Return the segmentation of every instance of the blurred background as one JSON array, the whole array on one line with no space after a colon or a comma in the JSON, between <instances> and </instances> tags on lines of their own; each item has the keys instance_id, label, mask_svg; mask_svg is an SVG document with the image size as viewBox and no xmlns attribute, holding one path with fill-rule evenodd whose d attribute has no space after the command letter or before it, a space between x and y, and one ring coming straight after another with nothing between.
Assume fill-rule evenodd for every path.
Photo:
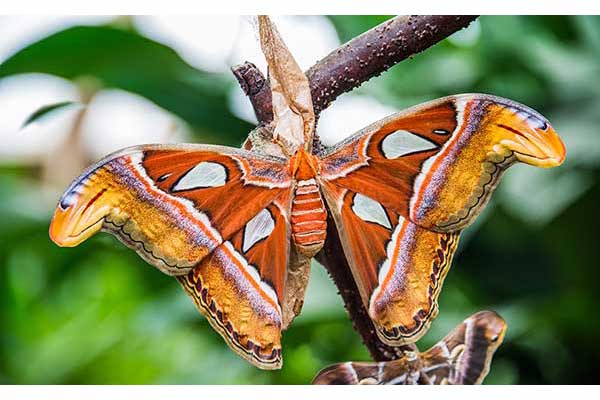
<instances>
[{"instance_id":1,"label":"blurred background","mask_svg":"<svg viewBox=\"0 0 600 400\"><path fill-rule=\"evenodd\" d=\"M48 239L48 226L56 201L69 182L88 165L112 151L131 144L166 142L218 143L238 146L256 122L249 104L228 68L247 59L265 70L252 20L236 16L146 17L113 16L37 17L0 17L0 384L309 383L318 370L333 362L370 359L347 316L337 292L323 268L315 262L303 313L283 335L284 368L276 372L259 371L235 355L200 315L175 280L150 267L111 236L102 233L73 249L60 249ZM418 347L427 349L470 314L483 309L497 310L508 322L507 339L497 352L486 383L597 383L600 324L598 315L600 266L597 255L600 193L600 17L485 17L444 41L342 97L321 115L318 132L329 145L380 118L408 106L450 94L478 91L506 97L532 106L547 117L567 144L567 160L562 167L546 171L519 164L508 171L484 214L463 235L460 247L440 297L440 314ZM342 43L389 18L384 16L277 17L273 19L304 70ZM24 126L29 116L44 105L63 104Z\"/></svg>"}]
</instances>

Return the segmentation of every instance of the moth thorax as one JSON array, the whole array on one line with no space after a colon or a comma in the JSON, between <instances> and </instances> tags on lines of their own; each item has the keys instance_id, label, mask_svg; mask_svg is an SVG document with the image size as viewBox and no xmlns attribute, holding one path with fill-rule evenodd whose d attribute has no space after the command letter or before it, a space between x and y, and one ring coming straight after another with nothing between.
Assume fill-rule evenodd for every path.
<instances>
[{"instance_id":1,"label":"moth thorax","mask_svg":"<svg viewBox=\"0 0 600 400\"><path fill-rule=\"evenodd\" d=\"M318 175L318 163L317 158L305 150L306 149L300 148L294 155L290 160L291 174L298 181L304 181L309 179L314 178Z\"/></svg>"},{"instance_id":2,"label":"moth thorax","mask_svg":"<svg viewBox=\"0 0 600 400\"><path fill-rule=\"evenodd\" d=\"M298 180L291 209L291 219L292 235L299 252L308 257L313 257L323 246L326 235L327 223L327 215L318 185L315 179L310 179L306 180Z\"/></svg>"}]
</instances>

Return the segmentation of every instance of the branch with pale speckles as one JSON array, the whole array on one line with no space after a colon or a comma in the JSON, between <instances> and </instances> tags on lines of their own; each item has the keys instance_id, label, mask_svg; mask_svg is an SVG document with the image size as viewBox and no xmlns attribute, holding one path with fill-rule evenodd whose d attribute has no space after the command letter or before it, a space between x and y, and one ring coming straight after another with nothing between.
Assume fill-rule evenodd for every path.
<instances>
[{"instance_id":1,"label":"branch with pale speckles","mask_svg":"<svg viewBox=\"0 0 600 400\"><path fill-rule=\"evenodd\" d=\"M344 93L356 88L373 77L378 76L396 64L430 47L470 24L478 16L398 16L387 21L358 36L335 50L308 70L306 74L309 79L314 108L317 115L339 96ZM231 68L233 72L252 104L259 123L264 126L273 120L269 83L255 65L249 62Z\"/></svg>"}]
</instances>

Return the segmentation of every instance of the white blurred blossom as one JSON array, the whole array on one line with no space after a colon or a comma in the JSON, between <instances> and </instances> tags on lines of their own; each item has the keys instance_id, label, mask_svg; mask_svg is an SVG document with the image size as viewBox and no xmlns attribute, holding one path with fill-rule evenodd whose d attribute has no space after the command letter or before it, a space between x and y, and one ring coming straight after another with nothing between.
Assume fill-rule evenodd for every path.
<instances>
[{"instance_id":1,"label":"white blurred blossom","mask_svg":"<svg viewBox=\"0 0 600 400\"><path fill-rule=\"evenodd\" d=\"M139 32L147 37L170 47L192 66L210 72L228 72L229 66L228 60L231 54L234 43L240 28L240 16L189 15L163 15L159 16L134 16L134 23Z\"/></svg>"},{"instance_id":2,"label":"white blurred blossom","mask_svg":"<svg viewBox=\"0 0 600 400\"><path fill-rule=\"evenodd\" d=\"M211 72L228 73L231 66L246 61L254 62L261 70L266 71L266 63L260 49L258 38L258 32L254 18L234 15L166 15L162 16L134 16L134 25L142 34L154 40L167 45L176 50L180 56L193 66ZM286 43L302 68L306 69L339 45L338 37L333 24L324 16L276 16L271 19L276 24Z\"/></svg>"},{"instance_id":3,"label":"white blurred blossom","mask_svg":"<svg viewBox=\"0 0 600 400\"><path fill-rule=\"evenodd\" d=\"M323 144L328 145L332 145L340 141L361 129L387 116L399 111L395 108L382 104L370 96L346 94L341 96L329 107L321 113L318 125L317 132Z\"/></svg>"},{"instance_id":4,"label":"white blurred blossom","mask_svg":"<svg viewBox=\"0 0 600 400\"><path fill-rule=\"evenodd\" d=\"M87 151L93 159L98 159L108 154L124 147L141 144L179 142L186 141L188 134L186 125L173 115L143 97L121 90L111 89L113 90L104 90L95 95L89 105L81 127L81 134Z\"/></svg>"}]
</instances>

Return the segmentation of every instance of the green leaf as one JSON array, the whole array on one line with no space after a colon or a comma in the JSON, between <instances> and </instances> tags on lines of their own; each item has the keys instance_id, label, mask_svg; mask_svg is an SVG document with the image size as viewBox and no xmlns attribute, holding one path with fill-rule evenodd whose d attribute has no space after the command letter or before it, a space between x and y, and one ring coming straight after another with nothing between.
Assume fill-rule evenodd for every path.
<instances>
[{"instance_id":1,"label":"green leaf","mask_svg":"<svg viewBox=\"0 0 600 400\"><path fill-rule=\"evenodd\" d=\"M142 36L135 32L106 26L78 26L59 32L34 43L19 51L0 65L0 78L21 73L46 73L73 80L83 77L91 76L101 81L104 87L119 88L141 95L182 118L195 128L214 140L231 144L238 143L244 139L251 125L233 116L228 110L227 95L234 80L226 75L213 74L198 70L189 65L172 49ZM209 40L209 38L198 38L198 40Z\"/></svg>"},{"instance_id":2,"label":"green leaf","mask_svg":"<svg viewBox=\"0 0 600 400\"><path fill-rule=\"evenodd\" d=\"M32 113L24 122L21 127L21 129L25 128L32 123L42 120L55 112L62 111L66 108L73 106L83 106L78 103L69 101L65 101L48 105L44 105Z\"/></svg>"}]
</instances>

